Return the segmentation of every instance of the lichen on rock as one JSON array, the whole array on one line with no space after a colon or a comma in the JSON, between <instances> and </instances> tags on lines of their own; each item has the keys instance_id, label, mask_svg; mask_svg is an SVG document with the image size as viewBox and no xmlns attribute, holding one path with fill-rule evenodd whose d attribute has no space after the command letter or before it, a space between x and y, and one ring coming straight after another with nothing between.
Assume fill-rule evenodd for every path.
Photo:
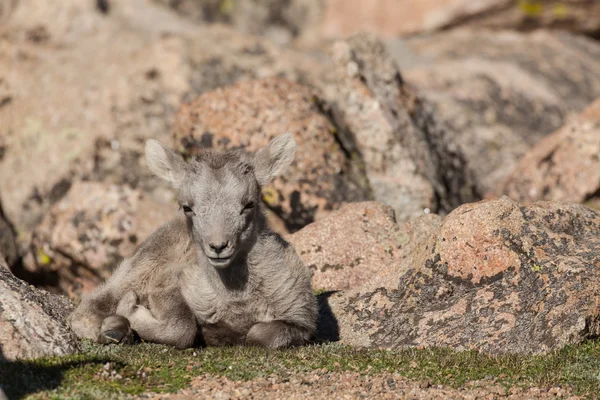
<instances>
[{"instance_id":1,"label":"lichen on rock","mask_svg":"<svg viewBox=\"0 0 600 400\"><path fill-rule=\"evenodd\" d=\"M515 169L495 191L499 194L505 194L514 199L523 202L529 202L537 200L548 200L584 202L600 197L600 100L599 98L580 114L570 119L563 127L538 142L519 162Z\"/></svg>"},{"instance_id":2,"label":"lichen on rock","mask_svg":"<svg viewBox=\"0 0 600 400\"><path fill-rule=\"evenodd\" d=\"M358 202L344 205L324 218L305 227L299 231L287 237L305 264L313 270L313 287L318 290L343 290L357 287L375 276L384 274L401 260L402 246L407 240L407 235L396 222L393 209L389 206L375 202Z\"/></svg>"},{"instance_id":3,"label":"lichen on rock","mask_svg":"<svg viewBox=\"0 0 600 400\"><path fill-rule=\"evenodd\" d=\"M74 306L64 297L50 294L45 291L33 287L17 278L9 271L2 254L0 254L0 363L7 360L33 358L45 356L69 354L77 350L79 345L77 339L67 326L67 318Z\"/></svg>"},{"instance_id":4,"label":"lichen on rock","mask_svg":"<svg viewBox=\"0 0 600 400\"><path fill-rule=\"evenodd\" d=\"M599 336L598 325L600 287L600 215L585 206L570 203L538 202L525 207L504 197L461 206L447 216L430 237L417 244L408 257L397 267L398 273L360 288L331 296L328 303L338 323L342 342L352 345L389 348L418 347L449 347L459 350L474 349L494 354L505 353L543 353Z\"/></svg>"}]
</instances>

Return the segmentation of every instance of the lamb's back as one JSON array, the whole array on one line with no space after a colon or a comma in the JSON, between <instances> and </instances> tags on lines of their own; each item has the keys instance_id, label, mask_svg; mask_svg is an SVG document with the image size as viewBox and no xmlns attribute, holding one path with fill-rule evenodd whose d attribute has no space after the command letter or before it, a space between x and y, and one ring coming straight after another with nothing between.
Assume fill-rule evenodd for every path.
<instances>
[{"instance_id":1,"label":"lamb's back","mask_svg":"<svg viewBox=\"0 0 600 400\"><path fill-rule=\"evenodd\" d=\"M186 219L182 217L176 217L158 229L139 245L135 252L120 265L111 278L111 280L122 281L125 285L129 282L134 285L138 291L152 284L176 280L183 266L194 262L195 255L192 249L190 237Z\"/></svg>"}]
</instances>

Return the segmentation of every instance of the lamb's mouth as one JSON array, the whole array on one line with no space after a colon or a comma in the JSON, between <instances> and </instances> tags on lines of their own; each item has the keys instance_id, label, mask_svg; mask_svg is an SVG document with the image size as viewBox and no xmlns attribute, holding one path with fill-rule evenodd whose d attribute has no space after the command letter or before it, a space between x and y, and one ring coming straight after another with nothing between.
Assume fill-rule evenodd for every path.
<instances>
[{"instance_id":1,"label":"lamb's mouth","mask_svg":"<svg viewBox=\"0 0 600 400\"><path fill-rule=\"evenodd\" d=\"M233 258L233 255L228 257L208 257L210 263L215 267L227 267Z\"/></svg>"}]
</instances>

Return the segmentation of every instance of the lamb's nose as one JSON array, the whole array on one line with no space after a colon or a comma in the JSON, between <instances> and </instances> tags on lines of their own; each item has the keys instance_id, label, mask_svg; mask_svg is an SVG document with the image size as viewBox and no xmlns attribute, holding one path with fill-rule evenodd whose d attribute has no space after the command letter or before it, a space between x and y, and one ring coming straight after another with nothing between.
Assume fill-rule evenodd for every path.
<instances>
[{"instance_id":1,"label":"lamb's nose","mask_svg":"<svg viewBox=\"0 0 600 400\"><path fill-rule=\"evenodd\" d=\"M210 248L216 252L218 254L222 252L228 245L228 242L223 242L219 244L215 244L211 243L209 244Z\"/></svg>"}]
</instances>

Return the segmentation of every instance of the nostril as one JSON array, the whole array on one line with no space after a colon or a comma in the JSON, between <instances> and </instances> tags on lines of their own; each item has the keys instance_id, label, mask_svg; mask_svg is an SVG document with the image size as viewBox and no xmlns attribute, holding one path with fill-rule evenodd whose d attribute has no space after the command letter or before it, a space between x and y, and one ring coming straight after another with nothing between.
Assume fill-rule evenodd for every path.
<instances>
[{"instance_id":1,"label":"nostril","mask_svg":"<svg viewBox=\"0 0 600 400\"><path fill-rule=\"evenodd\" d=\"M209 244L210 248L216 252L217 254L221 252L228 246L228 242L223 242L219 244L212 244L214 243Z\"/></svg>"}]
</instances>

